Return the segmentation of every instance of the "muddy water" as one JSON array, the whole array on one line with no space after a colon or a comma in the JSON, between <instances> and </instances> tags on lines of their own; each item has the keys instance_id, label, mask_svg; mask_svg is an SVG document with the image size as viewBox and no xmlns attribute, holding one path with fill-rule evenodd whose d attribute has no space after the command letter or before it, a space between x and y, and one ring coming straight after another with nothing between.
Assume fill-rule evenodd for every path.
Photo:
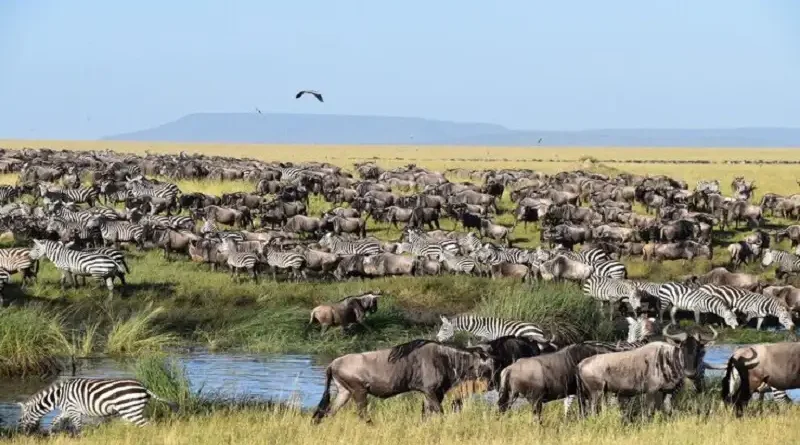
<instances>
[{"instance_id":1,"label":"muddy water","mask_svg":"<svg viewBox=\"0 0 800 445\"><path fill-rule=\"evenodd\" d=\"M193 390L202 389L202 393L226 396L255 396L266 400L287 401L306 408L314 406L318 402L323 390L325 360L305 355L248 355L226 354L194 354L176 357L185 368ZM0 380L0 418L5 426L13 425L18 417L19 411L15 403L24 399L43 387L44 383L10 379ZM84 362L76 375L83 377L133 377L133 370L130 365L110 359L98 359ZM737 345L719 345L710 347L706 355L707 363L724 364ZM794 400L800 399L800 390L789 391L789 396ZM708 375L713 376L721 375L721 371L708 370ZM43 420L43 425L47 425L55 413ZM496 393L488 395L489 400L496 401Z\"/></svg>"}]
</instances>

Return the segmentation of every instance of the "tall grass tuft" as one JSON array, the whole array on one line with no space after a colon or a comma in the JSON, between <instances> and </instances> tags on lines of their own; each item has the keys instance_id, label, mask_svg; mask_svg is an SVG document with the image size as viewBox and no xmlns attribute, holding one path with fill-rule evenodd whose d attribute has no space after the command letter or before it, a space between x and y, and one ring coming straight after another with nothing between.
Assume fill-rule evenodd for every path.
<instances>
[{"instance_id":1,"label":"tall grass tuft","mask_svg":"<svg viewBox=\"0 0 800 445\"><path fill-rule=\"evenodd\" d=\"M58 358L68 354L69 346L65 339L63 321L61 317L41 307L35 306L31 306L24 308L15 308L11 307L3 310L0 319L0 376L16 376L52 374L61 370L61 364Z\"/></svg>"},{"instance_id":2,"label":"tall grass tuft","mask_svg":"<svg viewBox=\"0 0 800 445\"><path fill-rule=\"evenodd\" d=\"M161 351L165 348L175 345L178 339L173 333L157 333L154 327L154 320L165 311L163 307L153 309L147 308L125 320L119 320L114 323L108 335L106 343L105 352L112 355L134 355L148 352Z\"/></svg>"},{"instance_id":3,"label":"tall grass tuft","mask_svg":"<svg viewBox=\"0 0 800 445\"><path fill-rule=\"evenodd\" d=\"M194 412L199 402L198 398L191 392L190 383L186 374L185 367L181 365L175 360L160 354L145 355L137 361L135 367L135 375L150 391L164 399L177 404L181 412ZM171 409L165 404L154 400L148 408L152 417L165 417L172 413Z\"/></svg>"}]
</instances>

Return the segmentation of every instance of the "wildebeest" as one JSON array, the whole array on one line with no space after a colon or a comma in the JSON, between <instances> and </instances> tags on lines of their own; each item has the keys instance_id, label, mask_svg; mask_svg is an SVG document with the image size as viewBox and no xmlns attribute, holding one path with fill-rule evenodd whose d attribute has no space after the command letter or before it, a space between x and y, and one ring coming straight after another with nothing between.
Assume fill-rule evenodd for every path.
<instances>
[{"instance_id":1,"label":"wildebeest","mask_svg":"<svg viewBox=\"0 0 800 445\"><path fill-rule=\"evenodd\" d=\"M685 332L678 334L668 334L671 324L662 329L666 342L656 341L632 350L616 352L590 357L580 362L577 367L578 393L581 403L581 412L585 415L587 409L593 413L597 411L599 399L606 392L612 392L624 400L642 393L652 397L659 393L664 396L664 410L671 412L671 396L682 387L685 377L696 381L701 377L698 371L701 367L705 352L705 346L711 344L717 336L717 332L712 329L713 335L712 339L698 333L691 335Z\"/></svg>"},{"instance_id":2,"label":"wildebeest","mask_svg":"<svg viewBox=\"0 0 800 445\"><path fill-rule=\"evenodd\" d=\"M482 218L480 222L480 231L483 236L489 237L495 240L505 240L506 245L510 247L511 243L509 236L509 229L506 227L498 224L494 224L490 219Z\"/></svg>"},{"instance_id":3,"label":"wildebeest","mask_svg":"<svg viewBox=\"0 0 800 445\"><path fill-rule=\"evenodd\" d=\"M722 267L717 267L703 275L698 276L694 275L685 278L684 282L695 284L710 284L737 287L751 291L758 292L762 286L757 276L744 273L733 273Z\"/></svg>"},{"instance_id":4,"label":"wildebeest","mask_svg":"<svg viewBox=\"0 0 800 445\"><path fill-rule=\"evenodd\" d=\"M593 273L594 269L592 266L579 261L572 260L564 256L560 255L552 259L545 262L540 265L539 270L541 276L545 281L556 280L566 280L581 281L586 279Z\"/></svg>"},{"instance_id":5,"label":"wildebeest","mask_svg":"<svg viewBox=\"0 0 800 445\"><path fill-rule=\"evenodd\" d=\"M534 415L538 416L541 422L542 405L546 402L576 395L576 389L575 371L578 364L585 358L614 351L610 346L604 344L578 343L566 347L553 353L530 358L522 358L505 368L500 374L498 407L501 413L506 411L517 396L522 396L531 403ZM565 400L565 416L571 402L571 397Z\"/></svg>"},{"instance_id":6,"label":"wildebeest","mask_svg":"<svg viewBox=\"0 0 800 445\"><path fill-rule=\"evenodd\" d=\"M700 256L704 256L710 260L713 260L713 249L708 245L699 243L692 241L682 241L684 242L673 243L657 244L649 243L643 247L643 259L646 261L654 260L658 261L683 259L684 260L691 260Z\"/></svg>"},{"instance_id":7,"label":"wildebeest","mask_svg":"<svg viewBox=\"0 0 800 445\"><path fill-rule=\"evenodd\" d=\"M360 417L370 423L367 413L367 396L372 395L381 398L387 398L410 391L418 391L424 394L423 415L442 412L441 402L449 389L465 379L489 379L493 372L493 359L482 350L457 348L434 341L418 339L388 349L344 355L332 361L326 369L325 389L313 417L316 423L328 414L333 415L353 397ZM337 390L336 398L331 407L331 383L335 383Z\"/></svg>"},{"instance_id":8,"label":"wildebeest","mask_svg":"<svg viewBox=\"0 0 800 445\"><path fill-rule=\"evenodd\" d=\"M319 305L312 310L310 315L309 326L316 322L321 326L321 332L325 332L328 327L333 326L340 326L344 329L355 323L362 324L367 314L376 312L378 308L378 300L380 296L380 292L369 292L361 295L345 297L345 298L333 304Z\"/></svg>"},{"instance_id":9,"label":"wildebeest","mask_svg":"<svg viewBox=\"0 0 800 445\"><path fill-rule=\"evenodd\" d=\"M762 294L775 298L785 303L788 308L795 314L800 313L800 289L790 285L785 286L769 286L763 289Z\"/></svg>"},{"instance_id":10,"label":"wildebeest","mask_svg":"<svg viewBox=\"0 0 800 445\"><path fill-rule=\"evenodd\" d=\"M775 389L780 390L786 390L800 388L800 343L792 342L784 342L769 344L758 344L736 349L728 361L725 375L722 382L722 398L728 404L733 404L736 415L741 416L745 407L754 392L764 392ZM717 366L708 366L713 368Z\"/></svg>"}]
</instances>

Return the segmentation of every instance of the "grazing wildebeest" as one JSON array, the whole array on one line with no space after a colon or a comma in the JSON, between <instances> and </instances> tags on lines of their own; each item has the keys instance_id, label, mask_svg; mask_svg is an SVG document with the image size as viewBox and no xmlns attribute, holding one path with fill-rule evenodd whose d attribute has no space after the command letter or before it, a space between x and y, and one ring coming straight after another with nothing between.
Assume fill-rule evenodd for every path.
<instances>
[{"instance_id":1,"label":"grazing wildebeest","mask_svg":"<svg viewBox=\"0 0 800 445\"><path fill-rule=\"evenodd\" d=\"M786 390L800 388L800 343L794 342L782 342L770 344L760 344L736 349L729 359L726 368L726 373L722 381L722 397L725 403L734 405L734 409L737 417L741 416L745 407L755 391L760 393L776 390ZM709 368L717 369L719 367L708 365Z\"/></svg>"},{"instance_id":2,"label":"grazing wildebeest","mask_svg":"<svg viewBox=\"0 0 800 445\"><path fill-rule=\"evenodd\" d=\"M698 370L702 368L706 345L712 344L718 333L711 327L713 335L710 339L699 333L689 334L685 332L677 334L668 334L671 324L664 327L662 332L666 341L652 342L636 349L611 353L587 358L578 364L576 374L582 415L586 415L587 408L593 413L597 412L599 399L607 392L615 393L621 401L640 394L646 394L652 397L659 393L664 396L664 409L668 414L671 410L671 396L682 387L685 378L693 379L697 388L703 387L698 380L703 378Z\"/></svg>"},{"instance_id":3,"label":"grazing wildebeest","mask_svg":"<svg viewBox=\"0 0 800 445\"><path fill-rule=\"evenodd\" d=\"M313 417L315 424L328 414L333 415L353 397L360 417L370 423L367 413L367 396L372 395L381 398L387 398L410 391L420 391L424 396L423 415L442 412L441 402L448 390L463 380L474 379L489 379L493 372L493 359L482 350L469 350L446 345L430 340L417 339L388 349L344 355L332 361L326 369L325 389ZM336 383L337 395L332 407L330 400L331 382Z\"/></svg>"},{"instance_id":4,"label":"grazing wildebeest","mask_svg":"<svg viewBox=\"0 0 800 445\"><path fill-rule=\"evenodd\" d=\"M531 403L534 415L538 416L541 422L542 403L565 398L564 411L566 415L577 389L576 385L575 372L577 365L586 358L599 354L608 353L617 350L608 345L600 343L578 343L566 347L553 353L530 358L521 358L505 368L500 374L498 407L501 413L506 411L517 396L522 396Z\"/></svg>"},{"instance_id":5,"label":"grazing wildebeest","mask_svg":"<svg viewBox=\"0 0 800 445\"><path fill-rule=\"evenodd\" d=\"M694 275L684 278L684 282L694 284L708 284L737 287L758 293L762 285L759 280L759 276L743 273L733 273L722 267L717 267L703 275L696 276Z\"/></svg>"},{"instance_id":6,"label":"grazing wildebeest","mask_svg":"<svg viewBox=\"0 0 800 445\"><path fill-rule=\"evenodd\" d=\"M542 277L545 281L558 280L566 280L581 281L586 279L591 276L594 270L593 266L584 263L579 261L572 260L564 256L560 255L541 264L539 271Z\"/></svg>"},{"instance_id":7,"label":"grazing wildebeest","mask_svg":"<svg viewBox=\"0 0 800 445\"><path fill-rule=\"evenodd\" d=\"M676 243L655 244L651 243L647 244L643 247L643 260L649 261L654 259L658 261L669 260L690 260L700 256L704 256L710 260L713 260L713 249L708 245L699 243L692 241L684 241Z\"/></svg>"},{"instance_id":8,"label":"grazing wildebeest","mask_svg":"<svg viewBox=\"0 0 800 445\"><path fill-rule=\"evenodd\" d=\"M506 245L510 247L511 243L509 236L509 229L506 227L498 224L494 224L490 219L482 218L480 222L480 232L482 236L486 236L491 238L497 241L500 240L505 240Z\"/></svg>"},{"instance_id":9,"label":"grazing wildebeest","mask_svg":"<svg viewBox=\"0 0 800 445\"><path fill-rule=\"evenodd\" d=\"M180 252L185 253L187 257L191 256L189 251L190 243L198 241L200 237L192 232L187 230L176 230L169 228L162 229L158 228L152 230L152 239L155 246L164 248L164 258L169 259L170 252Z\"/></svg>"},{"instance_id":10,"label":"grazing wildebeest","mask_svg":"<svg viewBox=\"0 0 800 445\"><path fill-rule=\"evenodd\" d=\"M369 292L364 294L356 296L349 296L333 304L319 305L312 310L309 322L309 326L316 322L321 326L321 332L325 332L328 327L333 326L340 326L344 329L355 323L362 324L367 314L376 312L378 308L378 304L379 292Z\"/></svg>"}]
</instances>

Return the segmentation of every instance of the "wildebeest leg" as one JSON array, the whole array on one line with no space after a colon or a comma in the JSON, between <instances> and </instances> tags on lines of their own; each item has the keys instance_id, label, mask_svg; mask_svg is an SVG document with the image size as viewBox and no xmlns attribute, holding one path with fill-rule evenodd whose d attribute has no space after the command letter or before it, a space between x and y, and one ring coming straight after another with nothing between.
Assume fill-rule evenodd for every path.
<instances>
[{"instance_id":1,"label":"wildebeest leg","mask_svg":"<svg viewBox=\"0 0 800 445\"><path fill-rule=\"evenodd\" d=\"M337 389L337 395L329 411L329 416L332 416L349 401L351 396L351 392L346 389L336 381Z\"/></svg>"},{"instance_id":2,"label":"wildebeest leg","mask_svg":"<svg viewBox=\"0 0 800 445\"><path fill-rule=\"evenodd\" d=\"M435 413L440 414L443 412L441 402L444 396L443 391L439 390L431 392L424 392L426 409L426 412L423 413L423 418L426 413Z\"/></svg>"},{"instance_id":3,"label":"wildebeest leg","mask_svg":"<svg viewBox=\"0 0 800 445\"><path fill-rule=\"evenodd\" d=\"M533 414L536 419L538 419L538 423L541 425L543 422L542 411L543 413L543 397L539 396L537 397L533 397L529 398L529 402L531 403L532 407Z\"/></svg>"},{"instance_id":4,"label":"wildebeest leg","mask_svg":"<svg viewBox=\"0 0 800 445\"><path fill-rule=\"evenodd\" d=\"M367 423L372 423L372 422L368 415L367 410L367 391L361 388L360 390L352 392L355 402L357 406L357 410L359 417Z\"/></svg>"},{"instance_id":5,"label":"wildebeest leg","mask_svg":"<svg viewBox=\"0 0 800 445\"><path fill-rule=\"evenodd\" d=\"M258 278L255 267L252 267L250 270L250 272L254 281L255 282L257 283L258 282Z\"/></svg>"}]
</instances>

